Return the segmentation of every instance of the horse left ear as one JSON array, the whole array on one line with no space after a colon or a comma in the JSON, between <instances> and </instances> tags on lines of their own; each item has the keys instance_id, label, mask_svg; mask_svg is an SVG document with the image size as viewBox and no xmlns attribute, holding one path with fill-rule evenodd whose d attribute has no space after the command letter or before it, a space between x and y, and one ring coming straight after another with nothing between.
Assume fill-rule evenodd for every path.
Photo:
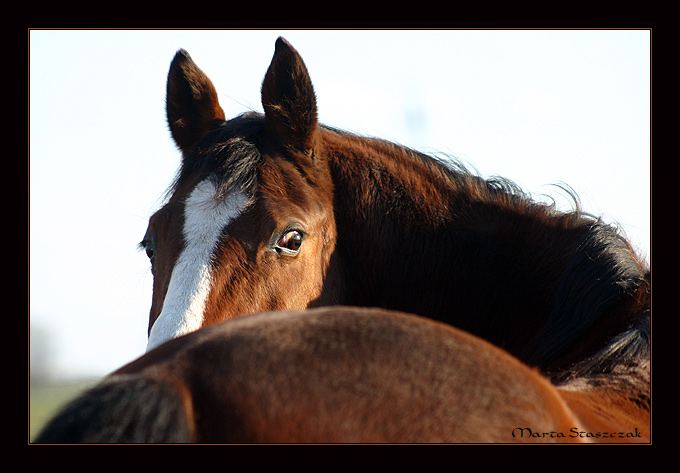
<instances>
[{"instance_id":1,"label":"horse left ear","mask_svg":"<svg viewBox=\"0 0 680 473\"><path fill-rule=\"evenodd\" d=\"M166 102L166 108L168 124L173 138L177 145L182 151L187 152L210 131L225 120L224 112L219 104L216 91L212 83L205 73L197 66L187 52L183 50L179 50L173 59L168 76Z\"/></svg>"},{"instance_id":2,"label":"horse left ear","mask_svg":"<svg viewBox=\"0 0 680 473\"><path fill-rule=\"evenodd\" d=\"M271 63L263 81L261 90L262 102L265 113L265 124L274 134L282 145L291 146L302 151L309 152L313 150L318 128L316 97L308 71L299 53L284 39L279 37L276 43L275 52Z\"/></svg>"}]
</instances>

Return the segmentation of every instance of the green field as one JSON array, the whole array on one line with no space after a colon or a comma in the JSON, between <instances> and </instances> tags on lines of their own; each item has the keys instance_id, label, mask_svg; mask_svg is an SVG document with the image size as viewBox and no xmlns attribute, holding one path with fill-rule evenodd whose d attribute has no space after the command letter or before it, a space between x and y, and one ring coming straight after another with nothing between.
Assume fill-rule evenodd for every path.
<instances>
[{"instance_id":1,"label":"green field","mask_svg":"<svg viewBox=\"0 0 680 473\"><path fill-rule=\"evenodd\" d=\"M56 383L41 383L31 382L29 388L29 442L31 442L40 431L47 421L53 417L66 403L73 399L84 390L93 385L98 380L80 380L75 381Z\"/></svg>"}]
</instances>

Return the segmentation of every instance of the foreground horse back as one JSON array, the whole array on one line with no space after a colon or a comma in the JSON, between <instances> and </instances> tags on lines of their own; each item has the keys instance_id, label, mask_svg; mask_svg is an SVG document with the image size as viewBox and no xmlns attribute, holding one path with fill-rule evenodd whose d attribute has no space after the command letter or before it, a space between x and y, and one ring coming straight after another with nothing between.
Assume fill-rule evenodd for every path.
<instances>
[{"instance_id":1,"label":"foreground horse back","mask_svg":"<svg viewBox=\"0 0 680 473\"><path fill-rule=\"evenodd\" d=\"M74 403L45 430L39 442L206 442L210 443L375 442L582 442L596 439L581 434L593 426L608 432L621 426L598 417L595 424L584 424L546 379L505 352L472 335L428 319L375 309L329 308L298 312L271 313L248 316L204 329L169 342L123 368Z\"/></svg>"}]
</instances>

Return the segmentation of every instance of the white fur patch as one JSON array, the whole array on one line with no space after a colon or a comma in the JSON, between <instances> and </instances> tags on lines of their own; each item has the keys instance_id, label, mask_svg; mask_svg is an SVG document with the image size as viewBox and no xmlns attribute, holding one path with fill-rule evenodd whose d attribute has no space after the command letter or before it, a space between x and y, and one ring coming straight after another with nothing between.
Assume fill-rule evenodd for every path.
<instances>
[{"instance_id":1,"label":"white fur patch","mask_svg":"<svg viewBox=\"0 0 680 473\"><path fill-rule=\"evenodd\" d=\"M215 200L216 187L208 178L197 185L185 202L183 232L186 244L177 261L173 270L161 312L151 329L147 347L148 351L169 340L197 330L202 325L205 306L212 282L211 256L224 228L244 210L248 200L242 192L224 200Z\"/></svg>"}]
</instances>

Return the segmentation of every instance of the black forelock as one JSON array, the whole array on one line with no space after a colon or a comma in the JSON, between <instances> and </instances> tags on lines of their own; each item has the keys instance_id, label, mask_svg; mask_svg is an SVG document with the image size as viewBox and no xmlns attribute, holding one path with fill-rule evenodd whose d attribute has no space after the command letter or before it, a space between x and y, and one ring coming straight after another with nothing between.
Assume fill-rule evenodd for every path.
<instances>
[{"instance_id":1,"label":"black forelock","mask_svg":"<svg viewBox=\"0 0 680 473\"><path fill-rule=\"evenodd\" d=\"M229 120L211 132L189 153L185 155L178 174L167 194L172 194L185 182L196 177L200 180L208 178L214 179L218 190L216 198L225 198L235 191L242 191L252 195L257 185L258 177L258 167L263 158L259 148L259 144L264 126L263 115L253 112L248 112Z\"/></svg>"}]
</instances>

